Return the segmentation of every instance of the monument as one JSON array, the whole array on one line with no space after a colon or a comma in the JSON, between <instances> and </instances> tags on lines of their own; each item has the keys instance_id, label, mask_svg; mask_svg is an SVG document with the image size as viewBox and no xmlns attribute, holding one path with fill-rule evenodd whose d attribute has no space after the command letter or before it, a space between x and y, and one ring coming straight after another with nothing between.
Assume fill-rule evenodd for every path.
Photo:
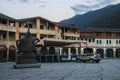
<instances>
[{"instance_id":1,"label":"monument","mask_svg":"<svg viewBox=\"0 0 120 80\"><path fill-rule=\"evenodd\" d=\"M16 42L17 49L16 54L16 64L12 66L16 69L17 68L27 68L40 67L40 63L37 63L35 52L36 52L35 43L36 45L39 41L39 39L35 38L32 37L30 33L30 30L29 27L25 37L18 40Z\"/></svg>"}]
</instances>

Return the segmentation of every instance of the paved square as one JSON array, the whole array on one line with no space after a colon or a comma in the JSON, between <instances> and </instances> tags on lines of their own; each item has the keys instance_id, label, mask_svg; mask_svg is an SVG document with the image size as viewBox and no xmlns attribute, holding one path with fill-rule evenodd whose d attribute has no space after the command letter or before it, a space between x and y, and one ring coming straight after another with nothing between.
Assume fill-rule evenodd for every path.
<instances>
[{"instance_id":1,"label":"paved square","mask_svg":"<svg viewBox=\"0 0 120 80\"><path fill-rule=\"evenodd\" d=\"M17 69L13 69L12 65L16 63L11 63L13 62L6 63L8 62L4 63L0 63L0 80L120 80L120 59L104 59L99 63L83 63L71 62L55 63L42 63L41 66L42 64L41 68L31 68Z\"/></svg>"}]
</instances>

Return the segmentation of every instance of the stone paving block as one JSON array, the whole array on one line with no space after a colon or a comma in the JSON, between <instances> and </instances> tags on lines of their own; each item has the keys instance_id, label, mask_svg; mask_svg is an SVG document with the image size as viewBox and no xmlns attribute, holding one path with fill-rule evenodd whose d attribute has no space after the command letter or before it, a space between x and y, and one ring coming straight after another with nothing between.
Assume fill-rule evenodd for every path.
<instances>
[{"instance_id":1,"label":"stone paving block","mask_svg":"<svg viewBox=\"0 0 120 80\"><path fill-rule=\"evenodd\" d=\"M32 68L14 69L11 67L15 64L12 62L0 63L0 80L120 80L120 67L119 69L120 63L119 65L120 59L105 59L100 62L101 63L96 64L95 62L95 64L91 63L78 63L74 62L58 63L42 63L40 68Z\"/></svg>"}]
</instances>

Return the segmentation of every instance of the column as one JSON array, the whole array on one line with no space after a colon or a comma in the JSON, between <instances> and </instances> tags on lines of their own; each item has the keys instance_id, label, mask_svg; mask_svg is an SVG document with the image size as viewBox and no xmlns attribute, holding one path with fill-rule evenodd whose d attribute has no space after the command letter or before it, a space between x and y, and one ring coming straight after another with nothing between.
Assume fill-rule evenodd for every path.
<instances>
[{"instance_id":1,"label":"column","mask_svg":"<svg viewBox=\"0 0 120 80\"><path fill-rule=\"evenodd\" d=\"M19 22L17 20L15 23L16 31L15 36L15 40L18 40L19 38Z\"/></svg>"},{"instance_id":2,"label":"column","mask_svg":"<svg viewBox=\"0 0 120 80\"><path fill-rule=\"evenodd\" d=\"M96 52L96 48L93 48L93 54L97 53Z\"/></svg>"},{"instance_id":3,"label":"column","mask_svg":"<svg viewBox=\"0 0 120 80\"><path fill-rule=\"evenodd\" d=\"M106 58L106 48L104 48L104 58Z\"/></svg>"},{"instance_id":4,"label":"column","mask_svg":"<svg viewBox=\"0 0 120 80\"><path fill-rule=\"evenodd\" d=\"M62 48L60 46L60 55L62 55Z\"/></svg>"},{"instance_id":5,"label":"column","mask_svg":"<svg viewBox=\"0 0 120 80\"><path fill-rule=\"evenodd\" d=\"M78 53L78 47L76 47L76 61L77 59L79 54Z\"/></svg>"},{"instance_id":6,"label":"column","mask_svg":"<svg viewBox=\"0 0 120 80\"><path fill-rule=\"evenodd\" d=\"M81 48L81 54L84 54L84 50L85 49Z\"/></svg>"},{"instance_id":7,"label":"column","mask_svg":"<svg viewBox=\"0 0 120 80\"><path fill-rule=\"evenodd\" d=\"M113 48L113 57L116 58L116 50L117 49Z\"/></svg>"},{"instance_id":8,"label":"column","mask_svg":"<svg viewBox=\"0 0 120 80\"><path fill-rule=\"evenodd\" d=\"M37 18L36 21L36 38L40 39L40 18Z\"/></svg>"},{"instance_id":9,"label":"column","mask_svg":"<svg viewBox=\"0 0 120 80\"><path fill-rule=\"evenodd\" d=\"M68 57L70 60L71 56L71 48L68 48Z\"/></svg>"},{"instance_id":10,"label":"column","mask_svg":"<svg viewBox=\"0 0 120 80\"><path fill-rule=\"evenodd\" d=\"M55 39L58 39L58 25L55 25Z\"/></svg>"},{"instance_id":11,"label":"column","mask_svg":"<svg viewBox=\"0 0 120 80\"><path fill-rule=\"evenodd\" d=\"M78 55L78 48L76 48L76 55Z\"/></svg>"}]
</instances>

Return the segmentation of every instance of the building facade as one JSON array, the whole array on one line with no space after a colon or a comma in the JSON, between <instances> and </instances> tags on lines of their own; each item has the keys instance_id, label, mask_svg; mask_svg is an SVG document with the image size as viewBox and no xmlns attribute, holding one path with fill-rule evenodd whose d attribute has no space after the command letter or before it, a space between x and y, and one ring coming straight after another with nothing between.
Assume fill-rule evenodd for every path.
<instances>
[{"instance_id":1,"label":"building facade","mask_svg":"<svg viewBox=\"0 0 120 80\"><path fill-rule=\"evenodd\" d=\"M61 24L50 21L41 17L36 17L21 19L13 19L9 17L3 16L1 17L0 15L0 52L4 54L5 49L7 52L5 52L6 53L5 58L6 56L8 61L9 60L10 52L15 50L16 46L16 40L20 39L20 38L24 37L28 29L29 26L30 30L30 31L33 37L40 39L40 40L45 38L49 39L60 40L62 41L63 40L67 42L69 41L80 42L78 43L72 43L66 46L62 46L56 47L56 45L54 45L56 51L54 52L56 53L63 54L66 52L68 56L68 59L71 53L76 55L80 54L89 53L98 53L104 58L120 58L120 29L104 28L92 28L80 29L73 25L61 25ZM49 50L51 46L43 45L47 47L47 51L51 51ZM48 53L49 55L49 52L45 52ZM53 44L55 44L54 41ZM63 44L65 43L60 43Z\"/></svg>"}]
</instances>

